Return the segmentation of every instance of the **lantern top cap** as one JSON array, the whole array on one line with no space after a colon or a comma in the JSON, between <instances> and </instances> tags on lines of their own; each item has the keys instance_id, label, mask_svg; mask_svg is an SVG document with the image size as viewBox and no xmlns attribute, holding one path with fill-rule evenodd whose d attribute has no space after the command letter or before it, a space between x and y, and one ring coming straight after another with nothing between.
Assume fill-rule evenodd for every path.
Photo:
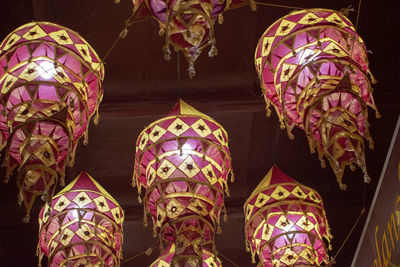
<instances>
[{"instance_id":1,"label":"lantern top cap","mask_svg":"<svg viewBox=\"0 0 400 267\"><path fill-rule=\"evenodd\" d=\"M76 191L85 190L97 192L103 195L109 199L117 204L119 203L92 177L85 171L82 171L76 178L63 189L54 196L53 198L55 198L66 193L70 191Z\"/></svg>"},{"instance_id":2,"label":"lantern top cap","mask_svg":"<svg viewBox=\"0 0 400 267\"><path fill-rule=\"evenodd\" d=\"M274 164L267 174L257 186L248 199L249 200L251 199L260 192L264 190L269 187L280 184L294 184L307 188L317 194L318 194L315 190L311 188L300 183L286 174L280 170L276 164Z\"/></svg>"},{"instance_id":3,"label":"lantern top cap","mask_svg":"<svg viewBox=\"0 0 400 267\"><path fill-rule=\"evenodd\" d=\"M212 118L205 114L199 111L193 107L183 100L181 99L179 99L179 100L172 110L167 114L167 117L172 116L180 115L184 115L195 116L204 117L210 120L214 120Z\"/></svg>"}]
</instances>

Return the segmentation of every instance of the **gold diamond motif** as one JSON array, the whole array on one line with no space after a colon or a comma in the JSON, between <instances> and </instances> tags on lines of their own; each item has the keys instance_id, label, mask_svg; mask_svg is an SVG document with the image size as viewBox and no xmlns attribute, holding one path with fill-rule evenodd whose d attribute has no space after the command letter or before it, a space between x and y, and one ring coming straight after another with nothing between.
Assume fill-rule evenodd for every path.
<instances>
[{"instance_id":1,"label":"gold diamond motif","mask_svg":"<svg viewBox=\"0 0 400 267\"><path fill-rule=\"evenodd\" d=\"M335 13L332 14L326 18L325 19L326 21L334 23L341 27L346 27L350 26L348 25Z\"/></svg>"},{"instance_id":2,"label":"gold diamond motif","mask_svg":"<svg viewBox=\"0 0 400 267\"><path fill-rule=\"evenodd\" d=\"M78 194L73 200L73 202L74 202L81 208L92 202L92 201L89 197L85 192L82 192Z\"/></svg>"},{"instance_id":3,"label":"gold diamond motif","mask_svg":"<svg viewBox=\"0 0 400 267\"><path fill-rule=\"evenodd\" d=\"M73 83L74 87L78 90L82 98L87 101L87 90L88 86L86 82L75 82L77 83Z\"/></svg>"},{"instance_id":4,"label":"gold diamond motif","mask_svg":"<svg viewBox=\"0 0 400 267\"><path fill-rule=\"evenodd\" d=\"M161 227L165 218L166 214L166 213L165 209L164 209L159 206L157 206L157 212L156 225L157 227Z\"/></svg>"},{"instance_id":5,"label":"gold diamond motif","mask_svg":"<svg viewBox=\"0 0 400 267\"><path fill-rule=\"evenodd\" d=\"M150 167L146 175L147 179L147 186L151 186L151 185L156 177L157 173L156 175L156 170L154 168Z\"/></svg>"},{"instance_id":6,"label":"gold diamond motif","mask_svg":"<svg viewBox=\"0 0 400 267\"><path fill-rule=\"evenodd\" d=\"M176 168L172 163L165 159L164 159L162 163L157 170L157 176L161 177L163 179L167 179L176 169Z\"/></svg>"},{"instance_id":7,"label":"gold diamond motif","mask_svg":"<svg viewBox=\"0 0 400 267\"><path fill-rule=\"evenodd\" d=\"M62 232L62 235L60 235L60 243L65 246L69 245L69 243L73 237L74 236L74 232L72 231L68 228L64 228Z\"/></svg>"},{"instance_id":8,"label":"gold diamond motif","mask_svg":"<svg viewBox=\"0 0 400 267\"><path fill-rule=\"evenodd\" d=\"M283 19L280 25L276 31L275 37L276 36L284 36L290 33L291 31L297 24L293 22Z\"/></svg>"},{"instance_id":9,"label":"gold diamond motif","mask_svg":"<svg viewBox=\"0 0 400 267\"><path fill-rule=\"evenodd\" d=\"M190 128L186 123L181 120L182 119L177 118L168 128L167 130L176 135L176 136L180 136L181 134Z\"/></svg>"},{"instance_id":10,"label":"gold diamond motif","mask_svg":"<svg viewBox=\"0 0 400 267\"><path fill-rule=\"evenodd\" d=\"M3 51L7 51L10 47L16 43L17 43L17 42L21 37L18 35L14 33L8 40L8 41L5 46L4 45Z\"/></svg>"},{"instance_id":11,"label":"gold diamond motif","mask_svg":"<svg viewBox=\"0 0 400 267\"><path fill-rule=\"evenodd\" d=\"M189 204L188 207L191 210L200 215L204 217L205 216L208 214L208 211L205 206L203 202L198 199L194 199L194 201Z\"/></svg>"},{"instance_id":12,"label":"gold diamond motif","mask_svg":"<svg viewBox=\"0 0 400 267\"><path fill-rule=\"evenodd\" d=\"M3 94L6 94L11 88L17 80L18 78L14 76L10 75L6 75L5 78L5 82L4 80L3 86L1 90L2 95Z\"/></svg>"},{"instance_id":13,"label":"gold diamond motif","mask_svg":"<svg viewBox=\"0 0 400 267\"><path fill-rule=\"evenodd\" d=\"M303 199L304 199L308 196L307 195L299 186L297 186L292 190L292 194L298 198Z\"/></svg>"},{"instance_id":14,"label":"gold diamond motif","mask_svg":"<svg viewBox=\"0 0 400 267\"><path fill-rule=\"evenodd\" d=\"M302 19L297 22L300 24L315 24L320 22L325 19L319 17L313 13L312 12L308 12L308 13L304 15Z\"/></svg>"},{"instance_id":15,"label":"gold diamond motif","mask_svg":"<svg viewBox=\"0 0 400 267\"><path fill-rule=\"evenodd\" d=\"M27 40L34 40L43 37L47 35L39 25L36 25L32 28L21 37L25 38Z\"/></svg>"},{"instance_id":16,"label":"gold diamond motif","mask_svg":"<svg viewBox=\"0 0 400 267\"><path fill-rule=\"evenodd\" d=\"M213 134L217 139L223 146L226 145L226 142L224 138L224 134L223 134L221 129L220 128L216 130L213 133Z\"/></svg>"},{"instance_id":17,"label":"gold diamond motif","mask_svg":"<svg viewBox=\"0 0 400 267\"><path fill-rule=\"evenodd\" d=\"M332 40L332 42L330 42L328 46L327 45L323 51L326 53L334 55L340 57L344 57L348 55L346 53L339 45L335 44Z\"/></svg>"},{"instance_id":18,"label":"gold diamond motif","mask_svg":"<svg viewBox=\"0 0 400 267\"><path fill-rule=\"evenodd\" d=\"M62 67L57 67L53 72L52 74L53 78L60 82L61 83L69 83L70 81L69 77L67 75Z\"/></svg>"},{"instance_id":19,"label":"gold diamond motif","mask_svg":"<svg viewBox=\"0 0 400 267\"><path fill-rule=\"evenodd\" d=\"M262 71L262 62L263 58L261 57L260 57L256 59L256 66L258 73L261 73Z\"/></svg>"},{"instance_id":20,"label":"gold diamond motif","mask_svg":"<svg viewBox=\"0 0 400 267\"><path fill-rule=\"evenodd\" d=\"M262 230L263 231L262 234L262 239L265 240L270 240L271 237L274 229L274 226L273 226L269 224L264 224Z\"/></svg>"},{"instance_id":21,"label":"gold diamond motif","mask_svg":"<svg viewBox=\"0 0 400 267\"><path fill-rule=\"evenodd\" d=\"M252 212L254 208L254 206L250 204L248 204L246 210L246 215L245 213L246 220L250 220L249 219L251 216Z\"/></svg>"},{"instance_id":22,"label":"gold diamond motif","mask_svg":"<svg viewBox=\"0 0 400 267\"><path fill-rule=\"evenodd\" d=\"M202 168L201 170L204 175L211 184L214 185L218 180L213 169L211 164L208 164L208 165Z\"/></svg>"},{"instance_id":23,"label":"gold diamond motif","mask_svg":"<svg viewBox=\"0 0 400 267\"><path fill-rule=\"evenodd\" d=\"M106 200L104 196L100 196L93 200L93 201L96 205L98 210L101 212L108 212L110 209Z\"/></svg>"},{"instance_id":24,"label":"gold diamond motif","mask_svg":"<svg viewBox=\"0 0 400 267\"><path fill-rule=\"evenodd\" d=\"M257 207L261 207L265 205L265 204L270 198L269 196L262 193L261 193L259 194L258 195L258 196L254 205Z\"/></svg>"},{"instance_id":25,"label":"gold diamond motif","mask_svg":"<svg viewBox=\"0 0 400 267\"><path fill-rule=\"evenodd\" d=\"M87 241L91 239L91 238L95 236L93 233L93 231L87 224L83 224L76 232L76 233L82 240Z\"/></svg>"},{"instance_id":26,"label":"gold diamond motif","mask_svg":"<svg viewBox=\"0 0 400 267\"><path fill-rule=\"evenodd\" d=\"M123 221L121 215L121 211L119 207L116 207L112 209L111 212L116 223L119 224Z\"/></svg>"},{"instance_id":27,"label":"gold diamond motif","mask_svg":"<svg viewBox=\"0 0 400 267\"><path fill-rule=\"evenodd\" d=\"M290 194L290 192L283 187L282 186L278 186L271 195L271 197L276 198L274 199L281 200L287 198Z\"/></svg>"},{"instance_id":28,"label":"gold diamond motif","mask_svg":"<svg viewBox=\"0 0 400 267\"><path fill-rule=\"evenodd\" d=\"M205 137L212 133L210 129L207 125L203 120L204 119L199 119L199 120L195 122L195 123L191 125L191 128L198 134L202 137Z\"/></svg>"},{"instance_id":29,"label":"gold diamond motif","mask_svg":"<svg viewBox=\"0 0 400 267\"><path fill-rule=\"evenodd\" d=\"M278 220L275 224L275 228L276 227L284 231L285 232L291 231L291 230L294 225L295 224L286 217L287 216L281 215Z\"/></svg>"},{"instance_id":30,"label":"gold diamond motif","mask_svg":"<svg viewBox=\"0 0 400 267\"><path fill-rule=\"evenodd\" d=\"M144 132L140 141L138 147L140 150L144 150L143 149L146 145L149 139L149 135L148 134Z\"/></svg>"},{"instance_id":31,"label":"gold diamond motif","mask_svg":"<svg viewBox=\"0 0 400 267\"><path fill-rule=\"evenodd\" d=\"M53 209L59 212L63 211L71 202L70 200L63 195L58 199L58 200L54 206L53 205ZM50 209L49 206L46 210L46 212ZM47 222L48 217L49 216L45 216Z\"/></svg>"},{"instance_id":32,"label":"gold diamond motif","mask_svg":"<svg viewBox=\"0 0 400 267\"><path fill-rule=\"evenodd\" d=\"M320 203L321 201L315 194L313 191L310 191L308 195L310 199L317 203Z\"/></svg>"},{"instance_id":33,"label":"gold diamond motif","mask_svg":"<svg viewBox=\"0 0 400 267\"><path fill-rule=\"evenodd\" d=\"M262 57L268 56L272 47L273 42L275 38L276 37L264 37L262 41Z\"/></svg>"},{"instance_id":34,"label":"gold diamond motif","mask_svg":"<svg viewBox=\"0 0 400 267\"><path fill-rule=\"evenodd\" d=\"M69 36L66 30L60 30L55 32L49 33L49 36L59 44L62 45L68 45L73 44L73 42Z\"/></svg>"},{"instance_id":35,"label":"gold diamond motif","mask_svg":"<svg viewBox=\"0 0 400 267\"><path fill-rule=\"evenodd\" d=\"M309 220L308 220L306 216L302 216L297 222L296 225L297 225L301 228L308 232L309 232L313 229L315 225Z\"/></svg>"},{"instance_id":36,"label":"gold diamond motif","mask_svg":"<svg viewBox=\"0 0 400 267\"><path fill-rule=\"evenodd\" d=\"M182 212L185 208L185 206L183 205L178 201L174 199L171 199L167 205L166 209L166 213L168 217L169 218L173 219L178 217Z\"/></svg>"},{"instance_id":37,"label":"gold diamond motif","mask_svg":"<svg viewBox=\"0 0 400 267\"><path fill-rule=\"evenodd\" d=\"M315 256L314 252L313 252L308 248L304 248L300 253L299 255L304 259L308 261L309 263L314 264L315 262Z\"/></svg>"},{"instance_id":38,"label":"gold diamond motif","mask_svg":"<svg viewBox=\"0 0 400 267\"><path fill-rule=\"evenodd\" d=\"M285 263L288 266L293 265L299 259L299 255L296 253L291 249L286 249L286 250L283 256L280 258L281 262Z\"/></svg>"},{"instance_id":39,"label":"gold diamond motif","mask_svg":"<svg viewBox=\"0 0 400 267\"><path fill-rule=\"evenodd\" d=\"M180 164L179 169L183 172L184 172L187 177L190 178L194 177L200 170L196 163L194 161L191 156L189 156Z\"/></svg>"},{"instance_id":40,"label":"gold diamond motif","mask_svg":"<svg viewBox=\"0 0 400 267\"><path fill-rule=\"evenodd\" d=\"M48 141L46 141L46 142L36 149L33 154L39 159L41 160L46 167L48 167L56 163L56 159L55 161L53 150L52 147Z\"/></svg>"},{"instance_id":41,"label":"gold diamond motif","mask_svg":"<svg viewBox=\"0 0 400 267\"><path fill-rule=\"evenodd\" d=\"M79 53L86 61L90 62L92 61L92 57L91 57L88 45L84 44L75 44L75 46Z\"/></svg>"},{"instance_id":42,"label":"gold diamond motif","mask_svg":"<svg viewBox=\"0 0 400 267\"><path fill-rule=\"evenodd\" d=\"M30 81L31 81L37 78L40 74L38 70L38 68L41 68L34 62L30 62L25 68L19 75L18 77L25 80Z\"/></svg>"},{"instance_id":43,"label":"gold diamond motif","mask_svg":"<svg viewBox=\"0 0 400 267\"><path fill-rule=\"evenodd\" d=\"M280 77L280 82L288 81L292 76L297 67L297 65L295 64L283 63L282 67L282 71Z\"/></svg>"},{"instance_id":44,"label":"gold diamond motif","mask_svg":"<svg viewBox=\"0 0 400 267\"><path fill-rule=\"evenodd\" d=\"M166 130L157 125L156 124L149 135L149 139L153 142L155 143L156 142L165 134Z\"/></svg>"}]
</instances>

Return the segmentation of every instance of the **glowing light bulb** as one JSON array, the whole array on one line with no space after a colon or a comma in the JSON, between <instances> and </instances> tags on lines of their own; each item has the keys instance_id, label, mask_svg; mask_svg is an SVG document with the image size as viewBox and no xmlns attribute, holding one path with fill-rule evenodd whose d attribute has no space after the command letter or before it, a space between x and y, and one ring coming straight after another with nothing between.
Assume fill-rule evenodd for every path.
<instances>
[{"instance_id":1,"label":"glowing light bulb","mask_svg":"<svg viewBox=\"0 0 400 267\"><path fill-rule=\"evenodd\" d=\"M53 77L53 76L56 72L54 68L54 64L52 62L46 61L41 61L43 62L39 63L39 67L37 70L41 77L45 79L49 79Z\"/></svg>"}]
</instances>

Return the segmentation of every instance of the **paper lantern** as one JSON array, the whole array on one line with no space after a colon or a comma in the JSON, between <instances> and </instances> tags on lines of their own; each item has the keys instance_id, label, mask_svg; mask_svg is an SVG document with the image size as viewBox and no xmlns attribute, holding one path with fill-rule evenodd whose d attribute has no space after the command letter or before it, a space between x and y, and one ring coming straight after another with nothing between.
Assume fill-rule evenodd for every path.
<instances>
[{"instance_id":1,"label":"paper lantern","mask_svg":"<svg viewBox=\"0 0 400 267\"><path fill-rule=\"evenodd\" d=\"M324 240L329 244L332 237L329 228L321 196L313 189L299 183L282 172L275 164L250 196L245 203L244 207L245 217L245 225L246 247L251 252L254 264L255 253L257 253L261 264L266 267L301 266L320 266L323 262L328 263L329 258Z\"/></svg>"},{"instance_id":2,"label":"paper lantern","mask_svg":"<svg viewBox=\"0 0 400 267\"><path fill-rule=\"evenodd\" d=\"M220 222L221 212L225 212L224 201L224 187L227 193L227 182L228 176L231 172L231 159L228 144L228 137L223 127L206 115L198 111L180 99L180 101L167 116L152 123L145 128L137 139L134 177L132 184L138 186L139 196L143 187L147 190L144 197L145 219L149 213L153 222L153 231L155 236L159 234L161 250L169 249L172 244L175 249L172 265L186 266L185 262L194 262L201 263L204 258L204 250L215 254L214 234L220 231Z\"/></svg>"},{"instance_id":3,"label":"paper lantern","mask_svg":"<svg viewBox=\"0 0 400 267\"><path fill-rule=\"evenodd\" d=\"M289 137L293 139L292 129L295 125L304 130L309 140L311 152L316 148L323 167L325 166L324 156L328 159L342 189L346 189L342 179L344 169L348 165L354 170L356 164L363 170L365 181L370 181L367 173L364 152L364 137L368 140L371 148L373 148L373 142L368 130L368 105L377 111L373 98L371 85L367 75L370 74L365 46L362 40L356 32L351 22L342 14L333 10L319 9L307 9L293 12L277 21L266 30L260 39L255 52L255 63L267 105L267 115L270 116L269 105L273 105L278 115L282 129L286 126Z\"/></svg>"},{"instance_id":4,"label":"paper lantern","mask_svg":"<svg viewBox=\"0 0 400 267\"><path fill-rule=\"evenodd\" d=\"M191 79L195 74L194 64L197 58L206 47L211 45L208 55L212 57L217 54L216 41L214 35L214 25L217 18L221 24L223 20L222 13L231 5L231 0L193 0L189 1L167 0L133 0L136 10L144 2L152 15L158 22L160 26L159 34L163 36L164 32L166 40L163 48L165 60L169 60L171 52L169 47L172 45L174 49L183 53L187 60L189 66L188 71Z\"/></svg>"},{"instance_id":5,"label":"paper lantern","mask_svg":"<svg viewBox=\"0 0 400 267\"><path fill-rule=\"evenodd\" d=\"M90 176L86 172L82 172L77 178L52 198L51 202L45 205L42 209L39 216L39 242L38 246L39 258L39 264L45 254L48 258L48 266L54 267L81 266L102 266L109 267L120 266L121 253L123 240L123 230L122 226L124 219L124 213L117 201L111 196Z\"/></svg>"},{"instance_id":6,"label":"paper lantern","mask_svg":"<svg viewBox=\"0 0 400 267\"><path fill-rule=\"evenodd\" d=\"M154 262L149 266L151 267L167 267L172 266L172 264L176 251L175 245L173 244L171 245L170 245L162 252L160 257ZM198 265L198 261L190 261L188 262L189 266L215 267L221 267L222 265L220 260L214 255L210 252L206 250L202 249L202 256L203 264Z\"/></svg>"},{"instance_id":7,"label":"paper lantern","mask_svg":"<svg viewBox=\"0 0 400 267\"><path fill-rule=\"evenodd\" d=\"M53 193L60 177L63 184L66 165L73 165L74 155L78 140L84 135L87 144L87 134L90 117L96 112L103 95L102 84L104 73L103 65L93 48L77 33L62 26L47 22L32 22L19 27L7 36L0 46L0 129L1 133L0 138L1 148L5 150L5 161L7 182L12 170L18 170L17 183L20 191L19 196L19 203L23 201L27 212L25 220L29 219L29 213L37 195L44 195L44 199L49 199Z\"/></svg>"}]
</instances>

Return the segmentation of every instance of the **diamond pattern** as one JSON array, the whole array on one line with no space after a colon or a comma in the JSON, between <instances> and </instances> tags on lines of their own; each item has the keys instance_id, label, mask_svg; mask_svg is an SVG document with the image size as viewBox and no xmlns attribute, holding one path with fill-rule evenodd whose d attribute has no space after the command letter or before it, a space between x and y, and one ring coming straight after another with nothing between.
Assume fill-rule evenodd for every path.
<instances>
[{"instance_id":1,"label":"diamond pattern","mask_svg":"<svg viewBox=\"0 0 400 267\"><path fill-rule=\"evenodd\" d=\"M106 200L104 196L100 196L93 200L93 201L96 205L96 206L99 211L105 213L103 212L108 212L110 209Z\"/></svg>"},{"instance_id":2,"label":"diamond pattern","mask_svg":"<svg viewBox=\"0 0 400 267\"><path fill-rule=\"evenodd\" d=\"M4 46L3 51L6 51L21 38L20 36L14 33L13 34L8 40L7 44Z\"/></svg>"},{"instance_id":3,"label":"diamond pattern","mask_svg":"<svg viewBox=\"0 0 400 267\"><path fill-rule=\"evenodd\" d=\"M62 30L58 30L60 31L57 31L49 33L49 36L59 44L62 45L69 45L73 44L73 42L69 36L67 32L68 31Z\"/></svg>"},{"instance_id":4,"label":"diamond pattern","mask_svg":"<svg viewBox=\"0 0 400 267\"><path fill-rule=\"evenodd\" d=\"M208 165L202 168L201 170L204 175L210 183L212 185L213 185L218 182L218 180L213 169L211 164L208 164Z\"/></svg>"},{"instance_id":5,"label":"diamond pattern","mask_svg":"<svg viewBox=\"0 0 400 267\"><path fill-rule=\"evenodd\" d=\"M191 125L191 128L198 134L202 137L205 137L212 133L210 129L204 121L203 119L199 119L199 120L195 122L195 123Z\"/></svg>"},{"instance_id":6,"label":"diamond pattern","mask_svg":"<svg viewBox=\"0 0 400 267\"><path fill-rule=\"evenodd\" d=\"M309 220L308 220L306 216L302 216L300 219L300 220L297 221L296 225L297 225L301 228L308 232L310 232L313 228L314 230L315 225Z\"/></svg>"},{"instance_id":7,"label":"diamond pattern","mask_svg":"<svg viewBox=\"0 0 400 267\"><path fill-rule=\"evenodd\" d=\"M87 241L94 237L95 236L92 229L86 224L83 224L76 232L76 233L82 240Z\"/></svg>"},{"instance_id":8,"label":"diamond pattern","mask_svg":"<svg viewBox=\"0 0 400 267\"><path fill-rule=\"evenodd\" d=\"M165 134L166 130L157 125L156 124L149 135L149 139L153 142L155 143L156 142Z\"/></svg>"},{"instance_id":9,"label":"diamond pattern","mask_svg":"<svg viewBox=\"0 0 400 267\"><path fill-rule=\"evenodd\" d=\"M271 197L275 198L277 200L281 200L287 198L290 194L290 192L283 187L282 186L278 186L273 192L271 195Z\"/></svg>"},{"instance_id":10,"label":"diamond pattern","mask_svg":"<svg viewBox=\"0 0 400 267\"><path fill-rule=\"evenodd\" d=\"M81 208L92 202L92 201L87 194L88 193L82 192L81 192L73 199L73 203L74 202Z\"/></svg>"},{"instance_id":11,"label":"diamond pattern","mask_svg":"<svg viewBox=\"0 0 400 267\"><path fill-rule=\"evenodd\" d=\"M340 46L334 43L333 39L329 44L323 51L326 53L328 53L334 55L338 57L343 57L348 56Z\"/></svg>"},{"instance_id":12,"label":"diamond pattern","mask_svg":"<svg viewBox=\"0 0 400 267\"><path fill-rule=\"evenodd\" d=\"M283 63L282 67L282 71L280 77L280 81L282 82L287 81L291 78L297 67L297 65L295 64Z\"/></svg>"},{"instance_id":13,"label":"diamond pattern","mask_svg":"<svg viewBox=\"0 0 400 267\"><path fill-rule=\"evenodd\" d=\"M194 177L200 170L199 168L191 156L189 156L180 164L179 169L183 172L184 172L187 177L190 178Z\"/></svg>"},{"instance_id":14,"label":"diamond pattern","mask_svg":"<svg viewBox=\"0 0 400 267\"><path fill-rule=\"evenodd\" d=\"M186 123L181 120L182 119L177 118L172 124L171 123L167 130L174 134L174 135L179 136L183 133L190 128Z\"/></svg>"},{"instance_id":15,"label":"diamond pattern","mask_svg":"<svg viewBox=\"0 0 400 267\"><path fill-rule=\"evenodd\" d=\"M157 227L161 227L164 221L166 214L166 213L165 209L164 209L159 206L157 206L157 214L156 225Z\"/></svg>"},{"instance_id":16,"label":"diamond pattern","mask_svg":"<svg viewBox=\"0 0 400 267\"><path fill-rule=\"evenodd\" d=\"M307 194L297 185L292 191L291 193L297 197L301 199L305 199L307 196Z\"/></svg>"},{"instance_id":17,"label":"diamond pattern","mask_svg":"<svg viewBox=\"0 0 400 267\"><path fill-rule=\"evenodd\" d=\"M275 228L276 227L284 231L284 232L288 231L292 231L291 230L294 225L295 224L286 217L287 216L281 215L278 220L275 224Z\"/></svg>"},{"instance_id":18,"label":"diamond pattern","mask_svg":"<svg viewBox=\"0 0 400 267\"><path fill-rule=\"evenodd\" d=\"M170 177L170 176L176 169L176 168L172 163L165 159L164 159L162 163L157 170L157 176L161 177L162 179L166 179Z\"/></svg>"},{"instance_id":19,"label":"diamond pattern","mask_svg":"<svg viewBox=\"0 0 400 267\"><path fill-rule=\"evenodd\" d=\"M259 208L265 205L270 198L268 195L261 193L259 193L256 200L255 205L255 206Z\"/></svg>"},{"instance_id":20,"label":"diamond pattern","mask_svg":"<svg viewBox=\"0 0 400 267\"><path fill-rule=\"evenodd\" d=\"M149 139L149 135L145 132L143 132L142 137L137 147L141 150L143 150L143 149L146 145Z\"/></svg>"},{"instance_id":21,"label":"diamond pattern","mask_svg":"<svg viewBox=\"0 0 400 267\"><path fill-rule=\"evenodd\" d=\"M180 202L175 199L171 199L167 205L166 209L166 213L168 217L168 218L173 219L178 217L182 212L185 208L185 206L180 203Z\"/></svg>"},{"instance_id":22,"label":"diamond pattern","mask_svg":"<svg viewBox=\"0 0 400 267\"><path fill-rule=\"evenodd\" d=\"M299 259L299 255L296 253L291 249L286 249L286 250L284 254L281 258L280 260L288 266L293 265Z\"/></svg>"},{"instance_id":23,"label":"diamond pattern","mask_svg":"<svg viewBox=\"0 0 400 267\"><path fill-rule=\"evenodd\" d=\"M147 186L151 186L153 182L156 177L157 174L155 169L151 167L150 167L146 175L147 179Z\"/></svg>"},{"instance_id":24,"label":"diamond pattern","mask_svg":"<svg viewBox=\"0 0 400 267\"><path fill-rule=\"evenodd\" d=\"M310 263L313 264L315 263L315 256L313 252L308 248L304 248L299 255Z\"/></svg>"},{"instance_id":25,"label":"diamond pattern","mask_svg":"<svg viewBox=\"0 0 400 267\"><path fill-rule=\"evenodd\" d=\"M74 235L74 234L75 233L68 228L64 228L62 232L62 235L60 235L61 239L60 237L60 243L65 246L69 245L70 242Z\"/></svg>"},{"instance_id":26,"label":"diamond pattern","mask_svg":"<svg viewBox=\"0 0 400 267\"><path fill-rule=\"evenodd\" d=\"M300 24L315 24L325 19L319 17L313 13L312 12L308 12L310 13L305 14L302 19L297 22Z\"/></svg>"},{"instance_id":27,"label":"diamond pattern","mask_svg":"<svg viewBox=\"0 0 400 267\"><path fill-rule=\"evenodd\" d=\"M63 195L58 199L58 200L54 206L53 204L53 209L59 212L63 211L71 202L70 200ZM46 209L46 213L48 211L49 207ZM46 216L46 221L48 217L49 216Z\"/></svg>"},{"instance_id":28,"label":"diamond pattern","mask_svg":"<svg viewBox=\"0 0 400 267\"><path fill-rule=\"evenodd\" d=\"M203 202L198 199L194 199L194 201L193 201L188 205L188 209L189 209L203 217L207 215L208 213L208 211Z\"/></svg>"},{"instance_id":29,"label":"diamond pattern","mask_svg":"<svg viewBox=\"0 0 400 267\"><path fill-rule=\"evenodd\" d=\"M221 129L220 128L216 130L213 133L213 134L220 143L224 146L226 145L226 142L223 136L225 135L223 134Z\"/></svg>"},{"instance_id":30,"label":"diamond pattern","mask_svg":"<svg viewBox=\"0 0 400 267\"><path fill-rule=\"evenodd\" d=\"M121 209L118 207L116 207L112 209L111 212L116 223L119 224L122 222Z\"/></svg>"},{"instance_id":31,"label":"diamond pattern","mask_svg":"<svg viewBox=\"0 0 400 267\"><path fill-rule=\"evenodd\" d=\"M275 34L275 36L284 36L288 34L297 24L293 22L283 19Z\"/></svg>"},{"instance_id":32,"label":"diamond pattern","mask_svg":"<svg viewBox=\"0 0 400 267\"><path fill-rule=\"evenodd\" d=\"M18 77L25 80L30 81L31 81L37 78L40 74L38 71L39 65L38 65L34 62L30 62L25 68L19 75Z\"/></svg>"},{"instance_id":33,"label":"diamond pattern","mask_svg":"<svg viewBox=\"0 0 400 267\"><path fill-rule=\"evenodd\" d=\"M75 46L79 53L82 57L83 58L87 61L90 62L92 61L92 58L90 54L89 48L87 44L75 44Z\"/></svg>"},{"instance_id":34,"label":"diamond pattern","mask_svg":"<svg viewBox=\"0 0 400 267\"><path fill-rule=\"evenodd\" d=\"M2 94L6 94L11 88L17 80L18 78L11 75L7 75L5 78L5 79L2 89L1 87L1 92Z\"/></svg>"},{"instance_id":35,"label":"diamond pattern","mask_svg":"<svg viewBox=\"0 0 400 267\"><path fill-rule=\"evenodd\" d=\"M47 35L47 33L43 31L43 29L38 25L36 25L27 32L23 35L23 39L24 38L27 40L34 40L43 37Z\"/></svg>"}]
</instances>

